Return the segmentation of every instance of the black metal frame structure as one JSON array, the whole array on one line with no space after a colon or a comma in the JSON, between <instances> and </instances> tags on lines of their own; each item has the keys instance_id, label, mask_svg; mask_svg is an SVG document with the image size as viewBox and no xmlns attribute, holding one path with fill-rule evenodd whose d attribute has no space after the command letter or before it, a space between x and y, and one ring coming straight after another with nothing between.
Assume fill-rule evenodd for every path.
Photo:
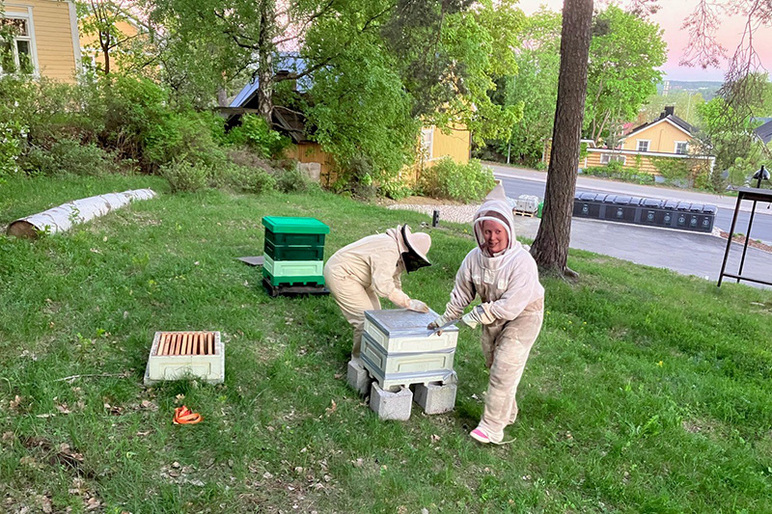
<instances>
[{"instance_id":1,"label":"black metal frame structure","mask_svg":"<svg viewBox=\"0 0 772 514\"><path fill-rule=\"evenodd\" d=\"M747 250L757 202L772 202L772 190L760 189L746 187L738 189L738 195L730 229L720 274L718 280L717 287L720 287L724 277L736 278L738 284L742 280L772 286L772 282L752 278L742 275ZM732 237L736 224L742 200L748 200L753 201L753 204L750 216L738 272L735 274L726 272L726 266L732 242Z\"/></svg>"}]
</instances>

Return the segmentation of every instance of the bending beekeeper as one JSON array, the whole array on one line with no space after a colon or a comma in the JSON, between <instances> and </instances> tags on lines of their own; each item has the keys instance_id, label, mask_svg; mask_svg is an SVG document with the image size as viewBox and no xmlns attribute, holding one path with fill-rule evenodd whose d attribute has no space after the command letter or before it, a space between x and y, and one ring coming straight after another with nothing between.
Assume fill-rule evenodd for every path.
<instances>
[{"instance_id":1,"label":"bending beekeeper","mask_svg":"<svg viewBox=\"0 0 772 514\"><path fill-rule=\"evenodd\" d=\"M401 275L404 271L411 272L431 264L426 256L432 243L429 234L418 232L412 233L408 225L402 225L394 229L388 229L386 233L368 236L340 249L329 259L324 268L325 282L346 319L354 328L352 359L359 360L365 310L377 310L381 308L379 297L387 298L398 307L420 312L428 312L429 308L424 302L411 298L402 291Z\"/></svg>"},{"instance_id":2,"label":"bending beekeeper","mask_svg":"<svg viewBox=\"0 0 772 514\"><path fill-rule=\"evenodd\" d=\"M429 325L428 329L435 329L460 318L467 325L473 328L480 324L484 325L481 342L486 365L491 370L483 415L477 427L469 435L481 443L502 443L504 428L515 421L518 411L516 392L530 351L541 329L543 318L544 290L539 281L537 265L531 255L515 238L512 210L506 198L503 187L500 182L488 195L473 219L473 229L478 246L467 254L456 275L455 284L443 315ZM482 303L461 317L465 309L478 294Z\"/></svg>"}]
</instances>

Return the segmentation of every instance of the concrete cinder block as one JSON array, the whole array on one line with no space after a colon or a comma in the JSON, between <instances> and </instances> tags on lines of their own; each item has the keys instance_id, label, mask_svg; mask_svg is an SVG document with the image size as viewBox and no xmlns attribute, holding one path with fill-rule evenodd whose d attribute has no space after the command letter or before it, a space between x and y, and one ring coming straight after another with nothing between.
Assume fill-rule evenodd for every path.
<instances>
[{"instance_id":1,"label":"concrete cinder block","mask_svg":"<svg viewBox=\"0 0 772 514\"><path fill-rule=\"evenodd\" d=\"M385 420L408 420L411 414L413 395L411 390L404 387L395 392L385 391L379 386L377 382L373 382L371 386L370 399L370 408L377 413L380 419Z\"/></svg>"},{"instance_id":2,"label":"concrete cinder block","mask_svg":"<svg viewBox=\"0 0 772 514\"><path fill-rule=\"evenodd\" d=\"M438 414L448 412L454 409L457 390L456 380L452 380L444 384L439 383L419 384L415 385L415 402L422 408L426 414Z\"/></svg>"},{"instance_id":3,"label":"concrete cinder block","mask_svg":"<svg viewBox=\"0 0 772 514\"><path fill-rule=\"evenodd\" d=\"M353 359L348 363L347 372L347 380L350 387L358 392L361 396L365 396L368 393L372 379L363 365L361 359Z\"/></svg>"}]
</instances>

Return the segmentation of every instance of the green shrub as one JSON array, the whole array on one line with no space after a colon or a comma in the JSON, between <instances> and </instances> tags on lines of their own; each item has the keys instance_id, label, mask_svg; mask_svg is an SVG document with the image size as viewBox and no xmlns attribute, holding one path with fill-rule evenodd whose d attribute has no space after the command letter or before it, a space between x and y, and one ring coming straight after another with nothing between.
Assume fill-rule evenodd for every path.
<instances>
[{"instance_id":1,"label":"green shrub","mask_svg":"<svg viewBox=\"0 0 772 514\"><path fill-rule=\"evenodd\" d=\"M488 167L484 167L479 161L473 160L464 165L455 163L451 158L446 157L433 167L424 169L418 183L419 191L426 196L456 200L466 202L481 200L496 184L492 171Z\"/></svg>"},{"instance_id":2,"label":"green shrub","mask_svg":"<svg viewBox=\"0 0 772 514\"><path fill-rule=\"evenodd\" d=\"M620 161L611 161L605 166L583 168L583 174L619 180L627 182L642 184L650 184L654 183L654 175L632 169L624 168Z\"/></svg>"},{"instance_id":3,"label":"green shrub","mask_svg":"<svg viewBox=\"0 0 772 514\"><path fill-rule=\"evenodd\" d=\"M687 159L678 159L662 157L652 157L651 160L657 170L658 173L668 181L682 181L688 178L690 171L691 160Z\"/></svg>"},{"instance_id":4,"label":"green shrub","mask_svg":"<svg viewBox=\"0 0 772 514\"><path fill-rule=\"evenodd\" d=\"M13 121L0 122L0 184L5 177L10 177L18 172L18 159L22 152L22 141L26 136L26 130L18 121L12 120Z\"/></svg>"},{"instance_id":5,"label":"green shrub","mask_svg":"<svg viewBox=\"0 0 772 514\"><path fill-rule=\"evenodd\" d=\"M90 143L83 144L79 141L71 139L61 139L54 142L49 149L36 146L32 146L22 161L22 167L29 174L33 175L40 174L48 176L71 174L82 176L97 176L109 172L113 162L112 156L94 144Z\"/></svg>"},{"instance_id":6,"label":"green shrub","mask_svg":"<svg viewBox=\"0 0 772 514\"><path fill-rule=\"evenodd\" d=\"M160 174L169 182L172 193L183 192L196 192L208 188L213 174L211 168L199 163L193 163L183 160L174 160L160 167Z\"/></svg>"},{"instance_id":7,"label":"green shrub","mask_svg":"<svg viewBox=\"0 0 772 514\"><path fill-rule=\"evenodd\" d=\"M262 169L253 167L232 164L223 168L227 184L235 190L255 194L261 194L272 190L276 188L276 179L266 171Z\"/></svg>"},{"instance_id":8,"label":"green shrub","mask_svg":"<svg viewBox=\"0 0 772 514\"><path fill-rule=\"evenodd\" d=\"M411 196L413 192L412 188L406 184L396 179L380 184L379 189L379 194L386 197L396 200L400 200L407 197Z\"/></svg>"},{"instance_id":9,"label":"green shrub","mask_svg":"<svg viewBox=\"0 0 772 514\"><path fill-rule=\"evenodd\" d=\"M149 128L142 141L144 148L144 159L152 167L160 166L170 162L175 159L183 159L193 163L200 163L210 167L223 165L226 161L226 154L217 144L213 135L211 115L204 113L198 113L191 111L185 111L180 113L170 112L164 113L156 124Z\"/></svg>"},{"instance_id":10,"label":"green shrub","mask_svg":"<svg viewBox=\"0 0 772 514\"><path fill-rule=\"evenodd\" d=\"M316 185L309 177L295 166L296 167L277 171L276 182L276 189L285 193L307 191Z\"/></svg>"},{"instance_id":11,"label":"green shrub","mask_svg":"<svg viewBox=\"0 0 772 514\"><path fill-rule=\"evenodd\" d=\"M228 134L227 138L230 143L236 146L247 146L265 158L279 156L284 149L290 144L290 140L277 132L270 129L264 119L254 114L245 114L241 120L241 125L233 128Z\"/></svg>"}]
</instances>

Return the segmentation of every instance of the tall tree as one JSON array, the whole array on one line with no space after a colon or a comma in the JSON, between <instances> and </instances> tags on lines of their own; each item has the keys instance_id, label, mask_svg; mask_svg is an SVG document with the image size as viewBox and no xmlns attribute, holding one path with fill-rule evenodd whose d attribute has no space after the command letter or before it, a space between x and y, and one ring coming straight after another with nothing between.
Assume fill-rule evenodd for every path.
<instances>
[{"instance_id":1,"label":"tall tree","mask_svg":"<svg viewBox=\"0 0 772 514\"><path fill-rule=\"evenodd\" d=\"M405 162L405 147L415 147L419 123L433 124L440 128L466 126L476 138L489 137L508 130L520 115L519 107L494 105L487 93L496 86L492 78L516 67L513 54L523 16L509 1L496 3L485 0L468 9L467 2L412 0L398 0L395 5L388 1L356 0L335 6L338 14L316 20L308 32L300 56L308 62L326 60L328 64L312 74L313 87L309 95L313 104L306 112L317 129L314 138L344 162L364 156L374 164L378 172L397 173Z\"/></svg>"},{"instance_id":2,"label":"tall tree","mask_svg":"<svg viewBox=\"0 0 772 514\"><path fill-rule=\"evenodd\" d=\"M150 20L161 28L165 36L160 46L160 58L163 63L167 81L177 90L190 89L189 94L201 104L211 103L216 91L226 87L236 79L257 79L258 108L262 117L270 124L273 107L272 97L275 86L279 82L301 78L324 66L326 62L315 62L295 73L276 75L277 68L287 65L279 57L279 52L300 45L308 27L314 20L333 12L334 0L143 0L150 13Z\"/></svg>"},{"instance_id":3,"label":"tall tree","mask_svg":"<svg viewBox=\"0 0 772 514\"><path fill-rule=\"evenodd\" d=\"M561 57L557 99L550 161L546 185L543 216L531 252L540 268L570 276L576 276L567 266L568 249L570 241L571 219L579 158L581 133L588 76L588 60L591 36L593 0L564 0L560 53Z\"/></svg>"},{"instance_id":4,"label":"tall tree","mask_svg":"<svg viewBox=\"0 0 772 514\"><path fill-rule=\"evenodd\" d=\"M594 17L588 74L588 92L585 116L586 133L589 138L597 142L608 134L610 128L620 122L633 120L648 97L656 92L656 84L661 81L662 73L657 68L666 62L666 44L662 36L662 28L633 13L626 12L613 4Z\"/></svg>"},{"instance_id":5,"label":"tall tree","mask_svg":"<svg viewBox=\"0 0 772 514\"><path fill-rule=\"evenodd\" d=\"M497 80L497 87L491 96L494 102L502 105L523 106L523 117L513 125L510 138L488 143L496 145L499 152L515 160L532 165L541 158L544 141L551 135L557 94L557 87L560 59L560 42L561 20L560 13L543 9L527 18L523 31L519 34L520 46L515 52L517 70L508 70L507 74Z\"/></svg>"},{"instance_id":6,"label":"tall tree","mask_svg":"<svg viewBox=\"0 0 772 514\"><path fill-rule=\"evenodd\" d=\"M113 63L116 56L129 53L135 48L132 44L142 33L137 20L129 13L133 6L128 0L85 0L76 3L79 21L79 27L81 34L93 37L93 41L85 45L86 54L94 58L97 71L106 75L112 71Z\"/></svg>"}]
</instances>

